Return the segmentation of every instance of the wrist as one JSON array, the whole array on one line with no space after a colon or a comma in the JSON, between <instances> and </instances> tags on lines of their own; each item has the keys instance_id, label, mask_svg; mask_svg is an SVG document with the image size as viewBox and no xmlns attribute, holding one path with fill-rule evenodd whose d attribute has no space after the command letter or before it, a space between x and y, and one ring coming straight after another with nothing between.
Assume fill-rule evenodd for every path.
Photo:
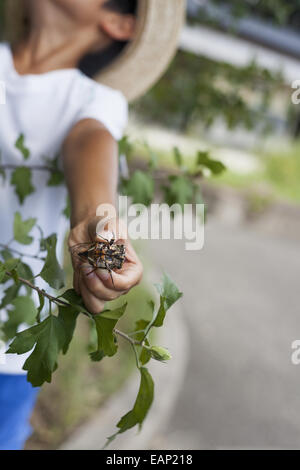
<instances>
[{"instance_id":1,"label":"wrist","mask_svg":"<svg viewBox=\"0 0 300 470\"><path fill-rule=\"evenodd\" d=\"M105 218L117 218L117 211L116 207L115 200L110 199L100 203L99 202L95 203L83 204L81 202L80 206L71 205L71 229L87 221L92 220L98 218L99 221Z\"/></svg>"}]
</instances>

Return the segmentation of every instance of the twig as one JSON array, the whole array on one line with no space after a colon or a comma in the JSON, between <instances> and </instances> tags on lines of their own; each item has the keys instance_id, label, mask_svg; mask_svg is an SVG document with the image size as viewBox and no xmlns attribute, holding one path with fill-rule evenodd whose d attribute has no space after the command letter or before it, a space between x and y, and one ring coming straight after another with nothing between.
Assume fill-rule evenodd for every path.
<instances>
[{"instance_id":1,"label":"twig","mask_svg":"<svg viewBox=\"0 0 300 470\"><path fill-rule=\"evenodd\" d=\"M128 336L134 336L141 333L144 333L145 330L139 330L132 332L128 333Z\"/></svg>"},{"instance_id":2,"label":"twig","mask_svg":"<svg viewBox=\"0 0 300 470\"><path fill-rule=\"evenodd\" d=\"M131 344L132 347L135 355L136 363L138 369L142 368L141 367L138 355L136 348L134 344Z\"/></svg>"},{"instance_id":3,"label":"twig","mask_svg":"<svg viewBox=\"0 0 300 470\"><path fill-rule=\"evenodd\" d=\"M9 247L9 244L4 244L0 243L0 247L5 249L22 257L37 259L43 261L45 261L45 258L41 257L40 257L37 255L29 254L25 254L15 249Z\"/></svg>"},{"instance_id":4,"label":"twig","mask_svg":"<svg viewBox=\"0 0 300 470\"><path fill-rule=\"evenodd\" d=\"M143 342L142 341L138 341L134 340L131 338L126 334L122 332L117 329L114 329L115 334L116 334L120 336L124 339L131 343L133 345L143 346Z\"/></svg>"},{"instance_id":5,"label":"twig","mask_svg":"<svg viewBox=\"0 0 300 470\"><path fill-rule=\"evenodd\" d=\"M122 332L117 329L114 329L114 333L120 336L129 342L133 349L135 356L137 368L140 369L141 367L137 351L136 346L140 346L144 347L143 341L138 341L134 340L131 338L126 334Z\"/></svg>"},{"instance_id":6,"label":"twig","mask_svg":"<svg viewBox=\"0 0 300 470\"><path fill-rule=\"evenodd\" d=\"M34 290L49 300L51 306L51 301L59 306L63 305L68 307L70 304L61 300L59 299L61 298L54 297L49 294L45 291L36 286L29 281L20 277L18 277L18 281L27 286L33 290ZM134 340L131 338L126 334L117 329L114 329L114 333L118 335L129 342L130 343L134 350L137 362L137 366L140 367L136 349L135 346L143 346L143 341L138 341ZM11 273L7 271L5 274L10 277L13 277Z\"/></svg>"},{"instance_id":7,"label":"twig","mask_svg":"<svg viewBox=\"0 0 300 470\"><path fill-rule=\"evenodd\" d=\"M48 299L52 302L58 304L56 305L60 305L69 306L70 304L59 299L60 298L54 297L52 296L36 286L29 281L20 277L18 277L18 281L34 290ZM9 272L4 273L8 276L13 278L12 274Z\"/></svg>"},{"instance_id":8,"label":"twig","mask_svg":"<svg viewBox=\"0 0 300 470\"><path fill-rule=\"evenodd\" d=\"M47 166L38 165L34 165L28 166L28 165L24 167L31 169L32 170L45 171L52 172L56 171L55 169ZM3 164L5 165L0 165L0 170L12 170L20 168L23 165Z\"/></svg>"}]
</instances>

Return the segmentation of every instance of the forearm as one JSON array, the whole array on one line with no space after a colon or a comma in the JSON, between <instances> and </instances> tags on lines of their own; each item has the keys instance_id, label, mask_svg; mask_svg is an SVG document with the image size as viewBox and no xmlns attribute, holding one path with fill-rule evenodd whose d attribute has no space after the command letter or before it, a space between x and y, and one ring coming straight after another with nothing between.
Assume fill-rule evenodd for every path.
<instances>
[{"instance_id":1,"label":"forearm","mask_svg":"<svg viewBox=\"0 0 300 470\"><path fill-rule=\"evenodd\" d=\"M107 203L115 205L116 201L118 174L118 148L117 144L108 132L97 123L86 121L75 127L72 131L64 146L63 156L64 170L66 182L68 188L71 204L71 226L73 227L77 225L87 218L95 216L97 208L100 204Z\"/></svg>"}]
</instances>

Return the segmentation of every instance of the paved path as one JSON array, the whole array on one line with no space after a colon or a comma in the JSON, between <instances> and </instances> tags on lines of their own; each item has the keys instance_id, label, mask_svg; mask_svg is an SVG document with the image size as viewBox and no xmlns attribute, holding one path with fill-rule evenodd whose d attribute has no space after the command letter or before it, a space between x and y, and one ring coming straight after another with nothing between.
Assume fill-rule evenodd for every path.
<instances>
[{"instance_id":1,"label":"paved path","mask_svg":"<svg viewBox=\"0 0 300 470\"><path fill-rule=\"evenodd\" d=\"M169 423L162 423L162 433L150 444L148 448L185 449L236 448L300 448L300 368L291 364L291 342L300 337L300 244L256 233L245 227L223 226L211 220L206 230L206 241L204 250L200 252L185 252L183 242L148 242L153 261L170 273L185 293L182 305L191 338L191 355L186 374L185 386Z\"/></svg>"}]
</instances>

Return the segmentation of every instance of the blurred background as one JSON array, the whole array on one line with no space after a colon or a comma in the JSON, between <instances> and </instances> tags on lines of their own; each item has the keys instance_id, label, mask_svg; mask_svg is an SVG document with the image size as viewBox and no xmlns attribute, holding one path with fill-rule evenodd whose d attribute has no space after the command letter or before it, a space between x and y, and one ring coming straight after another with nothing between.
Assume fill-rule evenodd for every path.
<instances>
[{"instance_id":1,"label":"blurred background","mask_svg":"<svg viewBox=\"0 0 300 470\"><path fill-rule=\"evenodd\" d=\"M161 82L132 109L130 135L145 136L166 163L171 162L167 149L176 143L188 162L195 149L208 150L228 168L221 176L211 176L202 183L203 198L207 209L205 248L199 252L186 252L182 242L151 242L152 259L171 274L184 293L181 305L183 318L188 331L188 356L181 388L168 422L149 447L175 449L300 448L300 368L291 363L291 344L300 334L299 310L300 240L300 105L291 104L292 82L300 78L300 2L279 0L190 0L188 4L188 19L182 35L178 54Z\"/></svg>"},{"instance_id":2,"label":"blurred background","mask_svg":"<svg viewBox=\"0 0 300 470\"><path fill-rule=\"evenodd\" d=\"M164 77L147 95L132 105L126 150L133 168L143 166L151 147L159 169L167 174L174 170L173 147L178 147L187 168L198 151L210 153L211 157L223 162L227 170L220 175L208 174L201 184L201 194L207 210L205 247L200 252L187 252L182 241L152 241L142 244L139 250L150 272L167 271L185 294L175 315L180 317L180 323L170 325L170 334L178 338L177 347L172 351L174 372L167 388L172 391L167 413L156 416L156 428L149 422L153 429L143 447L153 449L300 448L300 368L291 363L292 342L300 337L299 304L300 255L300 106L292 103L292 82L300 79L300 0L189 0L187 21L182 33L178 52ZM133 367L126 345L121 359L98 366L90 365L85 353L87 332L78 335L71 352L56 375L54 383L43 391L34 418L36 432L27 448L52 448L61 444L81 422L85 421L116 392L120 391ZM140 300L150 289L146 282L131 294L133 305L139 308Z\"/></svg>"}]
</instances>

